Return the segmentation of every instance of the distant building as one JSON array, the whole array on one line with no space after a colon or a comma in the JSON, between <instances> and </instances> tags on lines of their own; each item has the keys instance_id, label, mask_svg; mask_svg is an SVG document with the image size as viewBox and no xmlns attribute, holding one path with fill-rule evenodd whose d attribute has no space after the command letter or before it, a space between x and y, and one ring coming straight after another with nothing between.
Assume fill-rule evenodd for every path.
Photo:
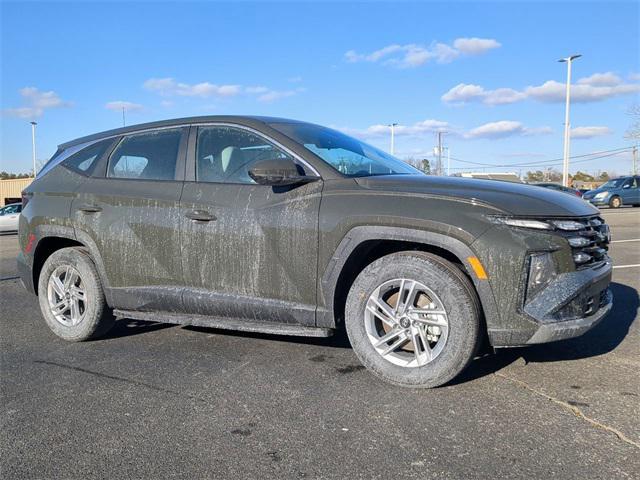
<instances>
[{"instance_id":1,"label":"distant building","mask_svg":"<svg viewBox=\"0 0 640 480\"><path fill-rule=\"evenodd\" d=\"M592 190L597 188L605 183L606 182L598 181L572 181L571 184L572 188L578 189L581 190L585 189L588 190Z\"/></svg>"},{"instance_id":2,"label":"distant building","mask_svg":"<svg viewBox=\"0 0 640 480\"><path fill-rule=\"evenodd\" d=\"M0 180L0 206L2 206L13 203L17 203L21 201L21 193L33 180L33 178L22 178L20 179L12 179Z\"/></svg>"},{"instance_id":3,"label":"distant building","mask_svg":"<svg viewBox=\"0 0 640 480\"><path fill-rule=\"evenodd\" d=\"M481 173L477 172L470 172L466 173L461 173L460 176L467 178L483 179L504 181L516 183L523 183L518 174L514 172Z\"/></svg>"}]
</instances>

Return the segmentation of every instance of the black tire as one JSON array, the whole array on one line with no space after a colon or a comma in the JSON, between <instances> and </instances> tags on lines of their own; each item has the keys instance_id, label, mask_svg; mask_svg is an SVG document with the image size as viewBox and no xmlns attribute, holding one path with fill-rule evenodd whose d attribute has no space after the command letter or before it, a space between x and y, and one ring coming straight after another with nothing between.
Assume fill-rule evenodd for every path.
<instances>
[{"instance_id":1,"label":"black tire","mask_svg":"<svg viewBox=\"0 0 640 480\"><path fill-rule=\"evenodd\" d=\"M612 208L620 208L622 205L622 201L620 197L618 196L614 196L610 199L609 203L609 207Z\"/></svg>"},{"instance_id":2,"label":"black tire","mask_svg":"<svg viewBox=\"0 0 640 480\"><path fill-rule=\"evenodd\" d=\"M38 291L40 307L46 323L53 333L64 340L77 342L97 338L107 333L116 321L106 303L100 279L94 263L86 249L79 247L71 247L55 251L45 262L40 273L38 284ZM76 325L66 325L57 319L51 310L49 296L49 281L53 274L61 269L65 269L68 265L78 273L80 285L85 293L85 301L82 301L82 310L81 320Z\"/></svg>"},{"instance_id":3,"label":"black tire","mask_svg":"<svg viewBox=\"0 0 640 480\"><path fill-rule=\"evenodd\" d=\"M345 319L346 329L353 349L363 365L380 378L395 385L418 388L430 388L442 385L450 381L466 368L475 355L481 339L480 330L480 304L471 282L455 265L433 254L412 251L391 254L374 261L361 272L354 282L348 295L345 310ZM377 352L367 335L365 324L365 310L368 299L378 286L396 278L409 278L420 282L432 290L440 299L447 313L449 325L448 337L440 354L423 366L407 367L394 364Z\"/></svg>"}]
</instances>

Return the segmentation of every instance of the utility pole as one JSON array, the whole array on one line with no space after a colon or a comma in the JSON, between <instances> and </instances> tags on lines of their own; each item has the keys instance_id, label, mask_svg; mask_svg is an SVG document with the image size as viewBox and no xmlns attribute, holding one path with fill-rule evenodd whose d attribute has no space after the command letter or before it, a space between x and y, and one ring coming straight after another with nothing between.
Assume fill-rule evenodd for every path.
<instances>
[{"instance_id":1,"label":"utility pole","mask_svg":"<svg viewBox=\"0 0 640 480\"><path fill-rule=\"evenodd\" d=\"M394 155L395 148L394 141L394 133L395 127L399 124L397 123L393 123L389 125L391 129L391 138L390 151L391 155Z\"/></svg>"},{"instance_id":2,"label":"utility pole","mask_svg":"<svg viewBox=\"0 0 640 480\"><path fill-rule=\"evenodd\" d=\"M633 175L637 175L637 167L638 147L639 146L635 145L632 150L632 171Z\"/></svg>"},{"instance_id":3,"label":"utility pole","mask_svg":"<svg viewBox=\"0 0 640 480\"><path fill-rule=\"evenodd\" d=\"M438 155L437 170L437 175L441 176L442 174L442 137L444 132L440 131L437 132L438 136L438 144L437 151Z\"/></svg>"},{"instance_id":4,"label":"utility pole","mask_svg":"<svg viewBox=\"0 0 640 480\"><path fill-rule=\"evenodd\" d=\"M32 121L31 120L32 132L32 152L33 172L33 176L35 180L36 174L36 150L35 131L37 123L38 122Z\"/></svg>"},{"instance_id":5,"label":"utility pole","mask_svg":"<svg viewBox=\"0 0 640 480\"><path fill-rule=\"evenodd\" d=\"M447 176L450 176L450 149L451 148L447 147Z\"/></svg>"},{"instance_id":6,"label":"utility pole","mask_svg":"<svg viewBox=\"0 0 640 480\"><path fill-rule=\"evenodd\" d=\"M570 123L569 119L570 109L570 99L571 77L571 71L572 61L582 56L578 54L557 60L562 63L567 63L566 101L565 110L564 148L563 161L563 179L562 184L568 187L569 162L570 144Z\"/></svg>"},{"instance_id":7,"label":"utility pole","mask_svg":"<svg viewBox=\"0 0 640 480\"><path fill-rule=\"evenodd\" d=\"M126 126L125 117L125 108L123 105L122 110L122 115L123 127Z\"/></svg>"}]
</instances>

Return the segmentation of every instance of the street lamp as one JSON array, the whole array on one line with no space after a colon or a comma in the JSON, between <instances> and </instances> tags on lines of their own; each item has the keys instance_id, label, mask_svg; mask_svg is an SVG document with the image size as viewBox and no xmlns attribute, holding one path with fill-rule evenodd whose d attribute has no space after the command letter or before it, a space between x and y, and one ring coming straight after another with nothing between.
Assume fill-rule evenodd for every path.
<instances>
[{"instance_id":1,"label":"street lamp","mask_svg":"<svg viewBox=\"0 0 640 480\"><path fill-rule=\"evenodd\" d=\"M35 180L36 174L36 149L35 134L35 130L37 123L38 122L32 121L31 120L32 132L32 150L33 172L33 176Z\"/></svg>"},{"instance_id":2,"label":"street lamp","mask_svg":"<svg viewBox=\"0 0 640 480\"><path fill-rule=\"evenodd\" d=\"M391 155L394 155L394 133L395 127L399 124L397 123L393 123L388 126L391 128L391 140L390 151Z\"/></svg>"},{"instance_id":3,"label":"street lamp","mask_svg":"<svg viewBox=\"0 0 640 480\"><path fill-rule=\"evenodd\" d=\"M566 99L565 118L564 141L563 166L563 185L568 186L569 161L570 145L570 124L569 120L570 104L571 71L572 61L582 56L581 54L578 54L557 60L562 63L567 63Z\"/></svg>"}]
</instances>

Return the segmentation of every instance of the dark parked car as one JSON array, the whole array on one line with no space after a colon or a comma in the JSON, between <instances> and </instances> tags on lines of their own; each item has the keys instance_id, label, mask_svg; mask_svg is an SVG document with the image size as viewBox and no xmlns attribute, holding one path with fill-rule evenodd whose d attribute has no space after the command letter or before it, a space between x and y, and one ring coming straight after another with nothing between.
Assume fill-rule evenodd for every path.
<instances>
[{"instance_id":1,"label":"dark parked car","mask_svg":"<svg viewBox=\"0 0 640 480\"><path fill-rule=\"evenodd\" d=\"M611 309L611 264L607 255L608 229L595 208L575 197L526 185L482 180L427 176L382 151L336 131L311 124L275 118L222 116L171 120L113 130L64 143L24 193L19 235L21 250L17 264L25 287L38 295L44 319L55 335L74 342L104 335L118 317L239 330L324 337L345 326L356 355L374 374L400 386L432 387L450 381L470 363L484 339L495 348L528 345L574 337L592 328Z\"/></svg>"},{"instance_id":2,"label":"dark parked car","mask_svg":"<svg viewBox=\"0 0 640 480\"><path fill-rule=\"evenodd\" d=\"M558 191L566 193L580 197L582 197L582 192L579 190L561 185L554 183L536 183L535 186L541 187Z\"/></svg>"},{"instance_id":3,"label":"dark parked car","mask_svg":"<svg viewBox=\"0 0 640 480\"><path fill-rule=\"evenodd\" d=\"M612 208L618 208L625 204L636 206L640 206L640 176L630 176L626 177L622 177L610 180L596 189L592 190L585 194L583 198L595 205L600 206L608 206Z\"/></svg>"}]
</instances>

